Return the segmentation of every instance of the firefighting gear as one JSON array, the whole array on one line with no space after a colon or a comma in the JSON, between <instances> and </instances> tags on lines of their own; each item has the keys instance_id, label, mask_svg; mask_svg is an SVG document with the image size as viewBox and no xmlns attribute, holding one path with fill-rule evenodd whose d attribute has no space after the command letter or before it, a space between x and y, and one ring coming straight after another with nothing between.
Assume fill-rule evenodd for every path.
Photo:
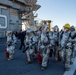
<instances>
[{"instance_id":1,"label":"firefighting gear","mask_svg":"<svg viewBox=\"0 0 76 75\"><path fill-rule=\"evenodd\" d=\"M10 45L12 46L8 46L7 49L8 54L9 52L9 56L8 60L11 59L9 60L13 59L14 55L14 49L15 49L14 45Z\"/></svg>"},{"instance_id":2,"label":"firefighting gear","mask_svg":"<svg viewBox=\"0 0 76 75\"><path fill-rule=\"evenodd\" d=\"M58 31L59 29L57 25L56 24L53 28L54 31Z\"/></svg>"},{"instance_id":3,"label":"firefighting gear","mask_svg":"<svg viewBox=\"0 0 76 75\"><path fill-rule=\"evenodd\" d=\"M44 22L43 27L42 26L43 30L47 30L48 26L46 22Z\"/></svg>"},{"instance_id":4,"label":"firefighting gear","mask_svg":"<svg viewBox=\"0 0 76 75\"><path fill-rule=\"evenodd\" d=\"M11 36L7 36L7 43L12 41L12 37Z\"/></svg>"},{"instance_id":5,"label":"firefighting gear","mask_svg":"<svg viewBox=\"0 0 76 75\"><path fill-rule=\"evenodd\" d=\"M41 64L42 63L42 59L41 54L39 51L37 54L37 59L39 64Z\"/></svg>"},{"instance_id":6,"label":"firefighting gear","mask_svg":"<svg viewBox=\"0 0 76 75\"><path fill-rule=\"evenodd\" d=\"M46 31L43 30L41 34L41 35L38 45L39 48L38 53L38 61L41 65L42 66L41 68L43 71L43 68L46 68L48 63L49 55L50 51L49 47L48 38L46 34Z\"/></svg>"},{"instance_id":7,"label":"firefighting gear","mask_svg":"<svg viewBox=\"0 0 76 75\"><path fill-rule=\"evenodd\" d=\"M65 64L65 68L66 70L70 68L70 60L71 62L70 58L71 60L72 48L72 44L69 39L71 38L70 33L70 31L66 32L63 32L61 40L61 48L62 48L60 52L60 55L62 60ZM65 26L69 27L67 25L67 24Z\"/></svg>"},{"instance_id":8,"label":"firefighting gear","mask_svg":"<svg viewBox=\"0 0 76 75\"><path fill-rule=\"evenodd\" d=\"M70 64L74 64L73 63L75 56L75 52L76 40L75 42L76 36L74 39L73 37L76 33L74 29L76 28L73 26L70 27L74 30L71 30L71 36L70 40L72 43L73 48L72 49L71 59Z\"/></svg>"},{"instance_id":9,"label":"firefighting gear","mask_svg":"<svg viewBox=\"0 0 76 75\"><path fill-rule=\"evenodd\" d=\"M45 48L42 53L42 62L41 66L43 67L47 67L48 63L50 50L47 48Z\"/></svg>"},{"instance_id":10,"label":"firefighting gear","mask_svg":"<svg viewBox=\"0 0 76 75\"><path fill-rule=\"evenodd\" d=\"M65 68L70 68L70 57L71 57L71 53L72 53L72 51L70 46L68 47L69 43L66 48L64 48L62 49L60 54L61 54L61 58L62 60L65 63ZM71 44L70 44L71 45Z\"/></svg>"},{"instance_id":11,"label":"firefighting gear","mask_svg":"<svg viewBox=\"0 0 76 75\"><path fill-rule=\"evenodd\" d=\"M26 47L24 52L26 53L26 60L27 58L26 62L32 62L33 60L33 58L35 54L34 53L34 48L35 50L34 46L37 41L36 37L32 34L29 35L27 34L25 38L25 45ZM30 33L31 31L29 29L28 33Z\"/></svg>"},{"instance_id":12,"label":"firefighting gear","mask_svg":"<svg viewBox=\"0 0 76 75\"><path fill-rule=\"evenodd\" d=\"M75 27L72 25L70 28L75 30Z\"/></svg>"},{"instance_id":13,"label":"firefighting gear","mask_svg":"<svg viewBox=\"0 0 76 75\"><path fill-rule=\"evenodd\" d=\"M70 69L70 65L74 59L73 60L74 55L73 46L74 46L76 45L75 42L74 44L75 40L74 38L70 38L75 35L74 33L70 34L71 33L70 29L70 25L69 24L65 24L64 28L64 32L63 29L60 33L59 30L59 29L57 25L53 27L55 28L52 28L55 30L51 31L47 31L47 30L42 28L41 30L36 30L36 27L33 27L33 29L29 28L31 29L26 30L25 43L25 45L26 47L24 52L26 53L26 63L30 63L34 61L34 57L36 58L39 64L41 64L41 69L44 70L46 69L48 64L49 56L49 54L51 58L53 53L54 54L54 58L55 62L61 61L62 60L64 62L65 66L65 70L69 70ZM35 33L36 31L36 35Z\"/></svg>"},{"instance_id":14,"label":"firefighting gear","mask_svg":"<svg viewBox=\"0 0 76 75\"><path fill-rule=\"evenodd\" d=\"M53 45L52 48L53 46L53 51L55 59L55 62L58 61L59 53L58 49L59 43L59 29L57 25L55 25L53 29L51 40L52 43L53 41Z\"/></svg>"},{"instance_id":15,"label":"firefighting gear","mask_svg":"<svg viewBox=\"0 0 76 75\"><path fill-rule=\"evenodd\" d=\"M70 27L70 23L69 25L68 23L64 25L64 29L65 28L69 29Z\"/></svg>"},{"instance_id":16,"label":"firefighting gear","mask_svg":"<svg viewBox=\"0 0 76 75\"><path fill-rule=\"evenodd\" d=\"M12 36L14 44L15 43L17 43L17 39L14 33Z\"/></svg>"},{"instance_id":17,"label":"firefighting gear","mask_svg":"<svg viewBox=\"0 0 76 75\"><path fill-rule=\"evenodd\" d=\"M33 31L37 31L37 30L36 26L32 26L30 29Z\"/></svg>"},{"instance_id":18,"label":"firefighting gear","mask_svg":"<svg viewBox=\"0 0 76 75\"><path fill-rule=\"evenodd\" d=\"M14 51L15 47L14 42L12 38L12 34L11 31L6 31L8 32L6 33L10 35L7 35L7 41L6 45L7 43L7 47L6 51L7 49L6 53L8 57L8 61L9 60L13 59L14 55Z\"/></svg>"},{"instance_id":19,"label":"firefighting gear","mask_svg":"<svg viewBox=\"0 0 76 75\"><path fill-rule=\"evenodd\" d=\"M48 43L48 39L46 35L46 31L43 30L41 34L41 42L44 43Z\"/></svg>"},{"instance_id":20,"label":"firefighting gear","mask_svg":"<svg viewBox=\"0 0 76 75\"><path fill-rule=\"evenodd\" d=\"M47 67L49 58L50 49L48 48L48 44L44 45L46 44L42 44L39 49L38 56L38 61L41 65L42 67L41 70L43 67Z\"/></svg>"},{"instance_id":21,"label":"firefighting gear","mask_svg":"<svg viewBox=\"0 0 76 75\"><path fill-rule=\"evenodd\" d=\"M26 62L32 62L32 57L34 53L34 50L30 48L29 50L26 50L26 58L27 56L26 60L27 58Z\"/></svg>"},{"instance_id":22,"label":"firefighting gear","mask_svg":"<svg viewBox=\"0 0 76 75\"><path fill-rule=\"evenodd\" d=\"M26 31L26 33L31 33L32 31L29 27Z\"/></svg>"},{"instance_id":23,"label":"firefighting gear","mask_svg":"<svg viewBox=\"0 0 76 75\"><path fill-rule=\"evenodd\" d=\"M12 32L13 31L7 31L6 36L10 36Z\"/></svg>"},{"instance_id":24,"label":"firefighting gear","mask_svg":"<svg viewBox=\"0 0 76 75\"><path fill-rule=\"evenodd\" d=\"M6 35L7 37L7 42L12 41L12 32L11 31L7 31Z\"/></svg>"}]
</instances>

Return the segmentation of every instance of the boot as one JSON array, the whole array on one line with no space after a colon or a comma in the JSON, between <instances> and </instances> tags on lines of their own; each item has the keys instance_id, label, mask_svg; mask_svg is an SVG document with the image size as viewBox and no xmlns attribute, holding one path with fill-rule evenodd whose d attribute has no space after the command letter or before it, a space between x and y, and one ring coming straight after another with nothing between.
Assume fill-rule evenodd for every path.
<instances>
[{"instance_id":1,"label":"boot","mask_svg":"<svg viewBox=\"0 0 76 75\"><path fill-rule=\"evenodd\" d=\"M13 57L10 59L13 60L15 58Z\"/></svg>"},{"instance_id":2,"label":"boot","mask_svg":"<svg viewBox=\"0 0 76 75\"><path fill-rule=\"evenodd\" d=\"M72 63L74 62L70 62L70 65L74 64Z\"/></svg>"},{"instance_id":3,"label":"boot","mask_svg":"<svg viewBox=\"0 0 76 75\"><path fill-rule=\"evenodd\" d=\"M59 60L55 59L54 62L57 63L58 61Z\"/></svg>"},{"instance_id":4,"label":"boot","mask_svg":"<svg viewBox=\"0 0 76 75\"><path fill-rule=\"evenodd\" d=\"M26 64L31 64L33 62L29 61L26 61Z\"/></svg>"},{"instance_id":5,"label":"boot","mask_svg":"<svg viewBox=\"0 0 76 75\"><path fill-rule=\"evenodd\" d=\"M43 71L46 70L46 67L41 67L42 72Z\"/></svg>"},{"instance_id":6,"label":"boot","mask_svg":"<svg viewBox=\"0 0 76 75\"><path fill-rule=\"evenodd\" d=\"M65 68L65 71L69 71L71 69L69 68Z\"/></svg>"},{"instance_id":7,"label":"boot","mask_svg":"<svg viewBox=\"0 0 76 75\"><path fill-rule=\"evenodd\" d=\"M8 58L8 62L9 61L12 59Z\"/></svg>"}]
</instances>

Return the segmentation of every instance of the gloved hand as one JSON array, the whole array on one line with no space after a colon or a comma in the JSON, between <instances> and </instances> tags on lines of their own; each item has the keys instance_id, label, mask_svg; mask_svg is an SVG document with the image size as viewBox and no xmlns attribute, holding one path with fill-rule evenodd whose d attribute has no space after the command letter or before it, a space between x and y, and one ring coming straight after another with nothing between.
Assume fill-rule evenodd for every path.
<instances>
[{"instance_id":1,"label":"gloved hand","mask_svg":"<svg viewBox=\"0 0 76 75\"><path fill-rule=\"evenodd\" d=\"M76 43L76 38L74 40Z\"/></svg>"},{"instance_id":2,"label":"gloved hand","mask_svg":"<svg viewBox=\"0 0 76 75\"><path fill-rule=\"evenodd\" d=\"M72 42L74 40L70 38L69 37L69 42Z\"/></svg>"},{"instance_id":3,"label":"gloved hand","mask_svg":"<svg viewBox=\"0 0 76 75\"><path fill-rule=\"evenodd\" d=\"M53 37L48 37L52 40L53 40Z\"/></svg>"}]
</instances>

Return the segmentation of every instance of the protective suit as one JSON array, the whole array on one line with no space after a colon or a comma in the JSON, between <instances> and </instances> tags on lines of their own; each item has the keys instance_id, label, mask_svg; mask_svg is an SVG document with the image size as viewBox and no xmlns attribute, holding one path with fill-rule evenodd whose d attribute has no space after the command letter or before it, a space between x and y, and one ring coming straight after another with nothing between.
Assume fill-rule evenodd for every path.
<instances>
[{"instance_id":1,"label":"protective suit","mask_svg":"<svg viewBox=\"0 0 76 75\"><path fill-rule=\"evenodd\" d=\"M29 28L26 32L25 41L25 45L26 47L24 51L22 52L25 52L26 56L26 63L28 64L32 62L33 60L34 51L34 47L31 45L33 45L32 38L33 40L32 30L30 29Z\"/></svg>"},{"instance_id":2,"label":"protective suit","mask_svg":"<svg viewBox=\"0 0 76 75\"><path fill-rule=\"evenodd\" d=\"M58 54L59 50L58 52L59 40L59 29L57 25L55 26L54 26L51 39L51 43L53 48L54 57L55 57L54 61L57 62L58 60Z\"/></svg>"},{"instance_id":3,"label":"protective suit","mask_svg":"<svg viewBox=\"0 0 76 75\"><path fill-rule=\"evenodd\" d=\"M43 30L47 30L48 26L46 22L45 21L42 27Z\"/></svg>"},{"instance_id":4,"label":"protective suit","mask_svg":"<svg viewBox=\"0 0 76 75\"><path fill-rule=\"evenodd\" d=\"M72 48L71 61L70 61L70 64L73 64L74 58L75 58L75 50L76 50L76 37L74 37L75 36L76 32L75 32L75 27L74 26L71 26L70 31L71 32L71 38L70 39L71 42L72 42L72 46L74 47ZM74 38L73 37L74 37Z\"/></svg>"},{"instance_id":5,"label":"protective suit","mask_svg":"<svg viewBox=\"0 0 76 75\"><path fill-rule=\"evenodd\" d=\"M34 52L34 61L37 57L38 47L38 40L39 36L37 34L37 29L34 25L32 31L33 31L32 40L32 45Z\"/></svg>"},{"instance_id":6,"label":"protective suit","mask_svg":"<svg viewBox=\"0 0 76 75\"><path fill-rule=\"evenodd\" d=\"M64 32L62 33L61 44L61 49L60 54L61 58L65 65L65 69L66 71L70 70L70 61L71 57L70 59L72 52L72 42L70 42L70 36L71 38L70 33L70 25L69 24L65 24L64 27Z\"/></svg>"},{"instance_id":7,"label":"protective suit","mask_svg":"<svg viewBox=\"0 0 76 75\"><path fill-rule=\"evenodd\" d=\"M46 31L44 29L41 34L41 37L39 41L39 49L42 59L41 67L42 65L41 69L44 70L45 70L48 64L49 54L50 51L49 46L49 42L48 44L49 41L47 36L46 35Z\"/></svg>"},{"instance_id":8,"label":"protective suit","mask_svg":"<svg viewBox=\"0 0 76 75\"><path fill-rule=\"evenodd\" d=\"M12 32L11 31L7 31L6 36L7 34L7 52L5 53L8 53L8 60L12 60L14 57L14 51L15 47L14 43L12 39Z\"/></svg>"},{"instance_id":9,"label":"protective suit","mask_svg":"<svg viewBox=\"0 0 76 75\"><path fill-rule=\"evenodd\" d=\"M54 48L54 44L55 45L53 37L52 38L53 32L51 31L50 33L50 30L48 36L49 42L49 46L50 52L49 56L52 57Z\"/></svg>"}]
</instances>

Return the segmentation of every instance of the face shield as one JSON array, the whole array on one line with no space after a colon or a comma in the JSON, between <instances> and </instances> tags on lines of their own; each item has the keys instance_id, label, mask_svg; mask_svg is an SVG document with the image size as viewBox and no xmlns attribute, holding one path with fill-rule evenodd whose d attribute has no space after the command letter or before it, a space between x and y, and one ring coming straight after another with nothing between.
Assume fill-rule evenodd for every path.
<instances>
[{"instance_id":1,"label":"face shield","mask_svg":"<svg viewBox=\"0 0 76 75\"><path fill-rule=\"evenodd\" d=\"M28 29L26 32L27 35L31 35L32 31L31 29Z\"/></svg>"},{"instance_id":2,"label":"face shield","mask_svg":"<svg viewBox=\"0 0 76 75\"><path fill-rule=\"evenodd\" d=\"M54 28L54 31L57 32L58 30L58 28Z\"/></svg>"},{"instance_id":3,"label":"face shield","mask_svg":"<svg viewBox=\"0 0 76 75\"><path fill-rule=\"evenodd\" d=\"M75 27L71 27L70 29L71 31L75 31Z\"/></svg>"},{"instance_id":4,"label":"face shield","mask_svg":"<svg viewBox=\"0 0 76 75\"><path fill-rule=\"evenodd\" d=\"M69 30L74 31L76 30L72 28Z\"/></svg>"}]
</instances>

